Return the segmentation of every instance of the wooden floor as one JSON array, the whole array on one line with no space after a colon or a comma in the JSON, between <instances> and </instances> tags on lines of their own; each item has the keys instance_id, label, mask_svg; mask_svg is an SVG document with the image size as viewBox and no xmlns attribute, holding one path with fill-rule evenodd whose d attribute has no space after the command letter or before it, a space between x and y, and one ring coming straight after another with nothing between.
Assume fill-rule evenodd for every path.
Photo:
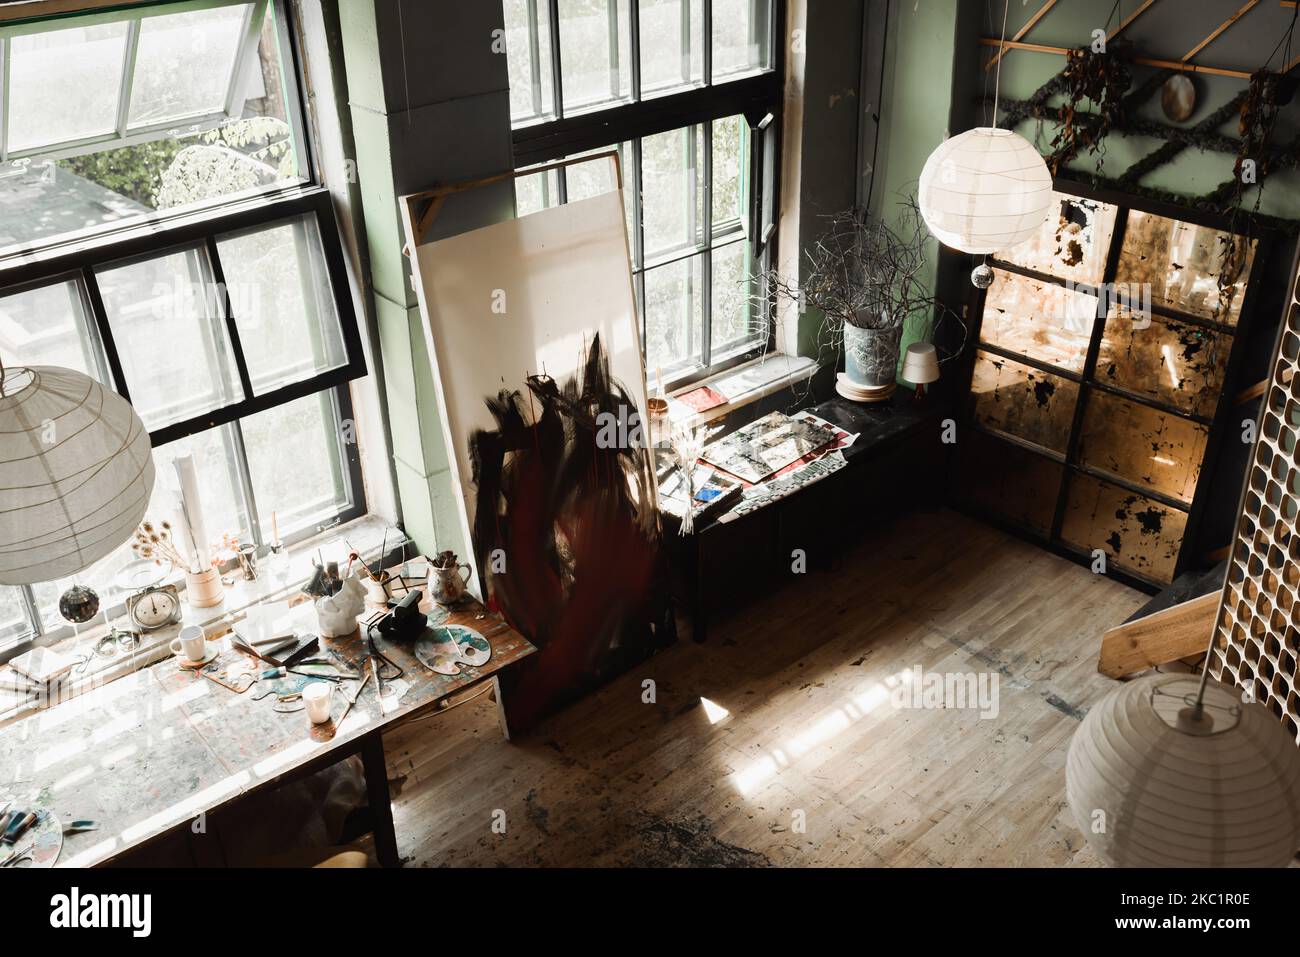
<instances>
[{"instance_id":1,"label":"wooden floor","mask_svg":"<svg viewBox=\"0 0 1300 957\"><path fill-rule=\"evenodd\" d=\"M811 571L713 628L708 645L681 642L557 716L523 741L501 741L493 706L486 698L387 735L399 846L408 866L587 865L971 866L1096 864L1065 807L1063 766L1068 742L1084 713L1115 684L1094 671L1101 633L1143 604L1147 596L952 511L907 515L859 546L833 571ZM974 709L896 709L889 694L896 677L920 665L925 672L997 673L999 714L985 719ZM655 703L642 703L644 680L655 681ZM702 698L730 713L714 723Z\"/></svg>"}]
</instances>

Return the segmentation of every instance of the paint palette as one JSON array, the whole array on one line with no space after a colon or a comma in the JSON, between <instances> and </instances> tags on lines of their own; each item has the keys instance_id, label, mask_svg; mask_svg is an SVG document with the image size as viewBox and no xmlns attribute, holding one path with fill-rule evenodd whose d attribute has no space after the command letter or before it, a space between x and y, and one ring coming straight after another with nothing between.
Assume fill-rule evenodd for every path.
<instances>
[{"instance_id":1,"label":"paint palette","mask_svg":"<svg viewBox=\"0 0 1300 957\"><path fill-rule=\"evenodd\" d=\"M63 843L63 827L59 820L47 806L29 806L25 809L35 811L37 819L21 837L12 846L8 845L0 846L0 860L6 857L15 850L20 849L28 850L21 860L15 862L9 866L20 868L53 868L61 852ZM0 805L6 803L0 799Z\"/></svg>"},{"instance_id":2,"label":"paint palette","mask_svg":"<svg viewBox=\"0 0 1300 957\"><path fill-rule=\"evenodd\" d=\"M414 651L417 658L427 667L439 674L451 675L460 674L460 665L481 666L491 658L491 645L479 632L464 626L451 624L430 628L417 640Z\"/></svg>"}]
</instances>

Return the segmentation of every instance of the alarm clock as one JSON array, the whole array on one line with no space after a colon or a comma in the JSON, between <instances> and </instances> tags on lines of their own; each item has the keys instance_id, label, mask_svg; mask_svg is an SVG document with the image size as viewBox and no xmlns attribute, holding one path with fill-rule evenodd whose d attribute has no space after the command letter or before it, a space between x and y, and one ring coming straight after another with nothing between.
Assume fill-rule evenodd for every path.
<instances>
[{"instance_id":1,"label":"alarm clock","mask_svg":"<svg viewBox=\"0 0 1300 957\"><path fill-rule=\"evenodd\" d=\"M138 593L127 597L126 602L127 613L131 621L137 628L148 631L180 622L182 615L182 608L178 587L174 585L148 586Z\"/></svg>"}]
</instances>

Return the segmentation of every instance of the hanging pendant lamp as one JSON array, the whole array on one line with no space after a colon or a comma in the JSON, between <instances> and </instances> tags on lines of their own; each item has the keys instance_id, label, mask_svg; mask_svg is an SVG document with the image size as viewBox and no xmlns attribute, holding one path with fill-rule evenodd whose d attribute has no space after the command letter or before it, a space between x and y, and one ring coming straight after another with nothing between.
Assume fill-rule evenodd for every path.
<instances>
[{"instance_id":1,"label":"hanging pendant lamp","mask_svg":"<svg viewBox=\"0 0 1300 957\"><path fill-rule=\"evenodd\" d=\"M105 556L126 541L143 518L149 502L155 477L149 433L128 401L80 372L58 367L0 368L0 585L30 584L71 576Z\"/></svg>"},{"instance_id":2,"label":"hanging pendant lamp","mask_svg":"<svg viewBox=\"0 0 1300 957\"><path fill-rule=\"evenodd\" d=\"M1287 866L1300 844L1300 752L1293 737L1263 705L1243 702L1240 693L1223 684L1182 674L1156 674L1124 684L1090 710L1069 744L1066 771L1067 799L1075 820L1091 846L1109 865L1142 867Z\"/></svg>"},{"instance_id":3,"label":"hanging pendant lamp","mask_svg":"<svg viewBox=\"0 0 1300 957\"><path fill-rule=\"evenodd\" d=\"M1000 80L1000 59L995 87L992 127L979 127L945 140L928 157L919 178L918 205L928 228L946 246L973 254L987 254L1013 247L1031 238L1048 217L1052 194L1052 178L1045 162L1033 145L1011 130L997 128L997 109ZM1004 4L1003 36L1005 40L1006 8Z\"/></svg>"}]
</instances>

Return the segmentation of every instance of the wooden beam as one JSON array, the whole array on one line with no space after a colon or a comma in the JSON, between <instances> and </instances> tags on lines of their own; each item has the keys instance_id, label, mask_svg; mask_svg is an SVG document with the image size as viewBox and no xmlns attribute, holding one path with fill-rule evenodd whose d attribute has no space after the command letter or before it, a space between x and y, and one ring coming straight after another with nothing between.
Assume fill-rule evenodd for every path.
<instances>
[{"instance_id":1,"label":"wooden beam","mask_svg":"<svg viewBox=\"0 0 1300 957\"><path fill-rule=\"evenodd\" d=\"M1182 58L1182 62L1187 62L1201 51L1258 4L1259 0L1250 0L1246 3L1186 54Z\"/></svg>"},{"instance_id":2,"label":"wooden beam","mask_svg":"<svg viewBox=\"0 0 1300 957\"><path fill-rule=\"evenodd\" d=\"M1107 42L1113 39L1121 33L1156 2L1156 0L1145 0L1136 10L1123 20L1115 30L1107 35Z\"/></svg>"},{"instance_id":3,"label":"wooden beam","mask_svg":"<svg viewBox=\"0 0 1300 957\"><path fill-rule=\"evenodd\" d=\"M1251 74L1245 71L1211 67L1193 63L1140 56L1135 56L1130 59L1135 63L1171 70L1232 77L1242 79L1249 79ZM994 38L982 37L978 41L981 45L997 47L1001 45L1014 49L1064 56L1072 51L1068 48ZM1281 72L1286 72L1300 61L1299 56Z\"/></svg>"},{"instance_id":4,"label":"wooden beam","mask_svg":"<svg viewBox=\"0 0 1300 957\"><path fill-rule=\"evenodd\" d=\"M1221 596L1220 590L1210 593L1105 631L1098 661L1098 671L1109 677L1118 678L1205 652L1212 634Z\"/></svg>"},{"instance_id":5,"label":"wooden beam","mask_svg":"<svg viewBox=\"0 0 1300 957\"><path fill-rule=\"evenodd\" d=\"M1052 8L1058 0L1048 0L1013 36L1013 41L1020 41ZM1008 51L1004 46L983 66L986 72L998 64Z\"/></svg>"},{"instance_id":6,"label":"wooden beam","mask_svg":"<svg viewBox=\"0 0 1300 957\"><path fill-rule=\"evenodd\" d=\"M1234 406L1239 405L1260 397L1264 394L1267 388L1269 380L1266 378L1238 392L1233 401Z\"/></svg>"}]
</instances>

